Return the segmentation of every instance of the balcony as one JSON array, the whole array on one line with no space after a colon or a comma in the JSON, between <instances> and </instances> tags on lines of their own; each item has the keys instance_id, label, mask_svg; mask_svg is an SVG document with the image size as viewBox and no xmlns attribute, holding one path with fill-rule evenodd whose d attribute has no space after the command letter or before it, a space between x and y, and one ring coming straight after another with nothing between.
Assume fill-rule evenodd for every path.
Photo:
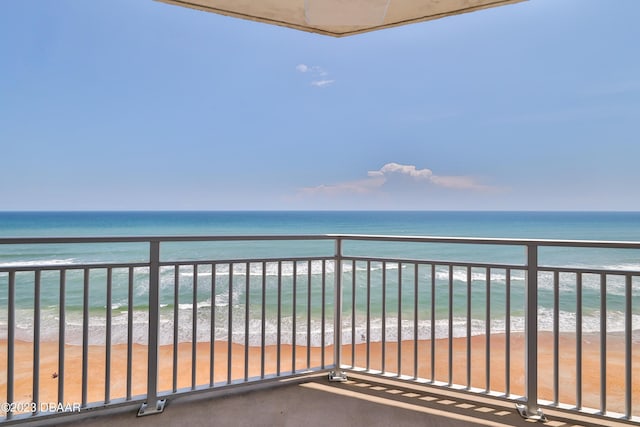
<instances>
[{"instance_id":1,"label":"balcony","mask_svg":"<svg viewBox=\"0 0 640 427\"><path fill-rule=\"evenodd\" d=\"M527 421L550 419L554 425L608 425L637 422L640 364L635 335L640 271L626 267L624 260L637 259L640 242L618 242L342 235L291 236L205 236L0 239L0 250L16 259L0 265L0 392L2 424L46 424L106 422L168 423L189 416L191 424L206 423L212 419L263 420L269 424L325 424L328 417L337 425L408 424L427 418L438 424L524 425ZM554 263L558 255L593 260L595 250L607 263ZM42 255L52 251L69 255L55 262L43 261Z\"/></svg>"}]
</instances>

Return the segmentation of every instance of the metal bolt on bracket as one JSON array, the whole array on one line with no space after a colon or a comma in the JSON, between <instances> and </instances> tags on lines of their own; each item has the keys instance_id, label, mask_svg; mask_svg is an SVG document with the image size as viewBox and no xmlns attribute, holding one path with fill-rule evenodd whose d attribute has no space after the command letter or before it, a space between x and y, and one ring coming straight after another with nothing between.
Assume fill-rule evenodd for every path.
<instances>
[{"instance_id":1,"label":"metal bolt on bracket","mask_svg":"<svg viewBox=\"0 0 640 427\"><path fill-rule=\"evenodd\" d=\"M330 382L346 382L348 379L346 373L343 371L330 371L329 374L328 378Z\"/></svg>"}]
</instances>

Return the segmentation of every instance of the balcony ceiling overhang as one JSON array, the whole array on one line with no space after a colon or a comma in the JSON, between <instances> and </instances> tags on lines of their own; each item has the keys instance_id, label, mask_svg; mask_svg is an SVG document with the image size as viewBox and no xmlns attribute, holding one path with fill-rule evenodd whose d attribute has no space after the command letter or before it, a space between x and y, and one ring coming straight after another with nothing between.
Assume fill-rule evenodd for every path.
<instances>
[{"instance_id":1,"label":"balcony ceiling overhang","mask_svg":"<svg viewBox=\"0 0 640 427\"><path fill-rule=\"evenodd\" d=\"M233 17L256 21L336 37L341 37L413 23L421 22L508 4L517 3L526 0L157 0L163 2Z\"/></svg>"}]
</instances>

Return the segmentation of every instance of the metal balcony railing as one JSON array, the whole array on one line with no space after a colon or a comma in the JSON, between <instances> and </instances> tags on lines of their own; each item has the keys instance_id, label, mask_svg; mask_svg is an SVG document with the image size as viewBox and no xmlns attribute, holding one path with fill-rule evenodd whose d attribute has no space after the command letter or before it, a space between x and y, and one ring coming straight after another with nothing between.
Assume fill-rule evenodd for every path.
<instances>
[{"instance_id":1,"label":"metal balcony railing","mask_svg":"<svg viewBox=\"0 0 640 427\"><path fill-rule=\"evenodd\" d=\"M343 380L348 370L359 370L513 399L524 417L541 417L545 405L636 421L640 363L637 355L634 317L640 316L640 269L624 261L639 259L640 243L620 242L344 235L279 236L200 236L61 238L0 238L0 255L13 261L0 263L0 373L0 422L8 424L65 416L81 411L140 405L139 415L158 413L170 397L265 382L313 371L330 371L330 380ZM554 255L586 251L602 251L616 265L554 265ZM47 253L64 253L64 259L48 260Z\"/></svg>"}]
</instances>

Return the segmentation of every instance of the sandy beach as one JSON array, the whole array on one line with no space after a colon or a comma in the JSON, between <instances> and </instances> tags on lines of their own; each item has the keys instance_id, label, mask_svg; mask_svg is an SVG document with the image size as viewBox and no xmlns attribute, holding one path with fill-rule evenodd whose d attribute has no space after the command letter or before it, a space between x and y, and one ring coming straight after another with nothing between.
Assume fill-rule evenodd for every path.
<instances>
[{"instance_id":1,"label":"sandy beach","mask_svg":"<svg viewBox=\"0 0 640 427\"><path fill-rule=\"evenodd\" d=\"M607 341L607 410L624 412L624 340L617 336L608 336ZM600 402L600 373L599 336L583 336L583 374L582 379L583 407L599 408ZM560 401L567 404L575 404L576 386L576 345L574 335L560 335L560 368L559 389ZM40 350L40 402L58 402L58 344L53 342L42 342ZM33 344L17 340L15 348L15 402L30 402L32 398ZM64 403L80 403L82 394L82 346L65 345ZM551 333L539 333L539 398L546 400L553 400L553 342ZM105 348L101 346L89 346L88 402L105 401ZM248 372L245 373L245 346L232 344L231 380L261 376L261 348L248 347ZM127 355L126 345L113 345L111 353L110 399L126 397ZM491 335L490 350L490 390L505 391L505 334ZM524 395L524 342L522 334L512 334L511 347L510 392L516 395ZM474 336L471 341L471 387L486 389L485 336ZM132 396L145 394L147 371L147 346L134 345L132 353ZM189 342L178 345L177 389L192 387L192 346ZM466 338L453 339L453 384L467 385ZM173 346L160 346L159 391L171 391L173 387ZM196 346L196 385L208 385L210 380L210 343L204 341ZM228 379L228 342L216 341L214 347L214 383L225 383ZM442 339L435 342L435 381L449 382L448 340ZM321 348L312 347L307 355L307 347L296 347L296 370L305 371L308 357L312 368L321 366ZM418 377L431 378L430 341L418 341ZM414 376L414 342L408 341L402 344L401 374ZM633 357L633 385L634 413L639 415L640 397L640 353L635 351ZM0 340L0 401L6 401L7 361L7 342ZM385 372L398 372L398 343L386 343L385 356ZM277 347L268 345L265 349L264 375L276 374L277 370ZM382 370L382 344L377 342L370 344L370 369ZM292 371L292 346L282 345L280 372ZM366 367L366 344L357 344L355 348L355 366ZM343 347L343 365L351 365L352 350L349 344ZM329 345L325 350L325 364L333 364L333 348Z\"/></svg>"}]
</instances>

